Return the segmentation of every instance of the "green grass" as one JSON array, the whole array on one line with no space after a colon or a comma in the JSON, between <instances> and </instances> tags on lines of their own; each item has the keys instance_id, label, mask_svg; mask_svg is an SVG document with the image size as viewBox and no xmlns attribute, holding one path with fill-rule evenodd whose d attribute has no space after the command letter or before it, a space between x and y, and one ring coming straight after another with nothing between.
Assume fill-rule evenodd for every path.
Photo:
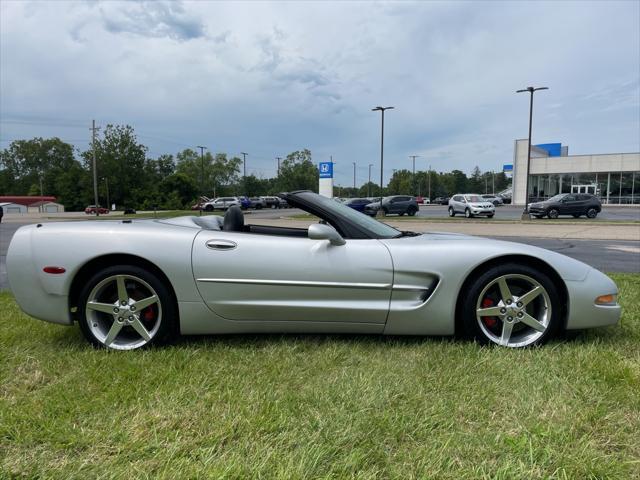
<instances>
[{"instance_id":1,"label":"green grass","mask_svg":"<svg viewBox=\"0 0 640 480\"><path fill-rule=\"evenodd\" d=\"M21 313L9 293L0 294L0 478L312 478L394 478L509 479L640 478L640 275L615 274L624 311L621 325L583 332L571 340L555 341L545 347L520 351L481 347L469 342L432 338L385 338L377 336L248 336L185 338L168 348L125 353L95 350L87 346L77 329L37 322Z\"/></svg>"}]
</instances>

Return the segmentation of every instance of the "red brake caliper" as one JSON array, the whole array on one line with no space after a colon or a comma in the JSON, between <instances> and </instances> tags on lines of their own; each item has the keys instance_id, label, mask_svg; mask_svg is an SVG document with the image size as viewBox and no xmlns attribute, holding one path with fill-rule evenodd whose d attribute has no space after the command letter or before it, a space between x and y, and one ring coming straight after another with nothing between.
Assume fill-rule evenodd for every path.
<instances>
[{"instance_id":1,"label":"red brake caliper","mask_svg":"<svg viewBox=\"0 0 640 480\"><path fill-rule=\"evenodd\" d=\"M493 327L497 324L498 320L496 317L490 316L492 317L486 316L482 317L484 322L487 326L488 327L492 328ZM482 308L486 308L494 306L494 302L492 299L488 298L484 298L482 301Z\"/></svg>"},{"instance_id":2,"label":"red brake caliper","mask_svg":"<svg viewBox=\"0 0 640 480\"><path fill-rule=\"evenodd\" d=\"M153 321L155 316L154 312L152 307L149 307L143 311L143 319L148 322Z\"/></svg>"}]
</instances>

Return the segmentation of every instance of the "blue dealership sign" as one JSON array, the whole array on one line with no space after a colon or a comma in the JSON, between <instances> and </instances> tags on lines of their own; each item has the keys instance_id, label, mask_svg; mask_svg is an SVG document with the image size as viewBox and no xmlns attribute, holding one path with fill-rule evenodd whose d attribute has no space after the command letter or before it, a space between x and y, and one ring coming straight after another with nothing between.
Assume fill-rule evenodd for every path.
<instances>
[{"instance_id":1,"label":"blue dealership sign","mask_svg":"<svg viewBox=\"0 0 640 480\"><path fill-rule=\"evenodd\" d=\"M503 164L503 172L512 172L513 170L513 164Z\"/></svg>"},{"instance_id":2,"label":"blue dealership sign","mask_svg":"<svg viewBox=\"0 0 640 480\"><path fill-rule=\"evenodd\" d=\"M333 176L333 163L331 162L321 162L319 165L319 177L322 178L332 178Z\"/></svg>"}]
</instances>

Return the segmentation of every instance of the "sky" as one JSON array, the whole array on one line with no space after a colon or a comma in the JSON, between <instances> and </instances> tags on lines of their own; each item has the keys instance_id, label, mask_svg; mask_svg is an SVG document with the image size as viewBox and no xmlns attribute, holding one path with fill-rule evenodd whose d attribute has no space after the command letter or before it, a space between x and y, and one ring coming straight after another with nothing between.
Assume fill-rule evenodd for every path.
<instances>
[{"instance_id":1,"label":"sky","mask_svg":"<svg viewBox=\"0 0 640 480\"><path fill-rule=\"evenodd\" d=\"M352 185L354 161L358 186L368 181L368 164L372 164L372 180L378 181L380 165L380 113L370 109L378 105L396 107L385 114L385 184L394 169L411 168L410 155L417 155L416 169L444 171L499 170L513 159L514 139L527 137L529 97L514 91L532 85L550 88L535 95L532 143L563 142L572 154L640 152L640 1L351 2L67 1L0 1L0 148L6 148L12 140L57 136L83 150L89 145L91 119L103 126L108 123L132 125L151 158L204 144L210 151L238 155L247 151L247 172L263 177L275 176L278 156L309 147L315 162L333 160L337 185Z\"/></svg>"}]
</instances>

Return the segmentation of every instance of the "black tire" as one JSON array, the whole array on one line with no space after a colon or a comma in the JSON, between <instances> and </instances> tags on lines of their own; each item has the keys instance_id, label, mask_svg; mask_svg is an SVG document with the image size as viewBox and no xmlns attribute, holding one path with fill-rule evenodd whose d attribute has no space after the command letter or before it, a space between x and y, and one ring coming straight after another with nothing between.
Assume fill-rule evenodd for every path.
<instances>
[{"instance_id":1,"label":"black tire","mask_svg":"<svg viewBox=\"0 0 640 480\"><path fill-rule=\"evenodd\" d=\"M448 209L449 218L450 217L454 217L455 215L455 211L451 205Z\"/></svg>"},{"instance_id":2,"label":"black tire","mask_svg":"<svg viewBox=\"0 0 640 480\"><path fill-rule=\"evenodd\" d=\"M592 219L596 218L598 214L598 212L596 208L589 208L586 213L587 218Z\"/></svg>"},{"instance_id":3,"label":"black tire","mask_svg":"<svg viewBox=\"0 0 640 480\"><path fill-rule=\"evenodd\" d=\"M556 219L559 217L559 213L558 209L554 208L552 208L548 210L547 215L549 219Z\"/></svg>"},{"instance_id":4,"label":"black tire","mask_svg":"<svg viewBox=\"0 0 640 480\"><path fill-rule=\"evenodd\" d=\"M527 265L516 263L507 263L492 267L469 279L464 285L459 300L460 327L462 327L462 332L467 338L471 338L481 344L498 344L495 340L489 337L482 328L476 314L476 308L480 301L479 297L486 286L500 277L507 275L519 275L529 277L539 283L547 293L547 297L551 307L551 314L546 329L541 336L525 346L541 345L557 334L561 326L562 320L562 308L557 292L558 288L547 274ZM510 287L513 294L517 295L513 282ZM499 332L502 320L497 320ZM522 324L521 328L526 331L526 326ZM537 299L531 302L533 307Z\"/></svg>"},{"instance_id":5,"label":"black tire","mask_svg":"<svg viewBox=\"0 0 640 480\"><path fill-rule=\"evenodd\" d=\"M464 213L466 218L473 218L474 216L471 212L469 208L466 208Z\"/></svg>"},{"instance_id":6,"label":"black tire","mask_svg":"<svg viewBox=\"0 0 640 480\"><path fill-rule=\"evenodd\" d=\"M262 209L262 205L260 204L256 204L255 209L259 210Z\"/></svg>"},{"instance_id":7,"label":"black tire","mask_svg":"<svg viewBox=\"0 0 640 480\"><path fill-rule=\"evenodd\" d=\"M211 205L206 205L204 209L204 210L208 212L212 212L214 209L215 208Z\"/></svg>"},{"instance_id":8,"label":"black tire","mask_svg":"<svg viewBox=\"0 0 640 480\"><path fill-rule=\"evenodd\" d=\"M383 211L384 216L387 216L389 213L387 208L385 207L382 209Z\"/></svg>"},{"instance_id":9,"label":"black tire","mask_svg":"<svg viewBox=\"0 0 640 480\"><path fill-rule=\"evenodd\" d=\"M415 215L417 211L415 208L409 208L407 212L408 215L411 216L415 216Z\"/></svg>"},{"instance_id":10,"label":"black tire","mask_svg":"<svg viewBox=\"0 0 640 480\"><path fill-rule=\"evenodd\" d=\"M178 314L177 303L168 286L153 273L140 267L132 265L116 265L102 269L88 280L80 293L78 303L78 322L80 329L85 337L94 347L107 348L105 344L94 335L87 320L86 309L87 301L93 289L103 281L116 275L125 275L129 277L135 277L144 281L154 290L159 300L160 314L159 326L151 338L142 346L129 348L145 348L164 344L175 338L178 334ZM137 300L144 298L147 293L142 293ZM140 316L142 312L137 314Z\"/></svg>"}]
</instances>

